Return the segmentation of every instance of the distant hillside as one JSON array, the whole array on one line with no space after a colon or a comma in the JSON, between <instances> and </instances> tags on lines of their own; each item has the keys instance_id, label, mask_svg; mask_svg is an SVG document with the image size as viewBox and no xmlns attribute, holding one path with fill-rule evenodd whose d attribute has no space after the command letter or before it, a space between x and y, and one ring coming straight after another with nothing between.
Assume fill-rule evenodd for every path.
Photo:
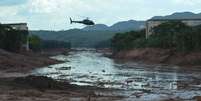
<instances>
[{"instance_id":1,"label":"distant hillside","mask_svg":"<svg viewBox=\"0 0 201 101\"><path fill-rule=\"evenodd\" d=\"M145 22L143 21L137 21L131 20L129 21L119 22L110 27L106 25L102 24L98 24L93 26L88 26L82 29L72 29L64 31L30 31L30 33L36 35L45 40L54 40L58 41L71 42L72 47L99 47L99 44L101 47L108 46L109 46L110 42L109 40L115 35L115 33L121 32L125 32L133 30L139 30L145 27Z\"/></svg>"},{"instance_id":2,"label":"distant hillside","mask_svg":"<svg viewBox=\"0 0 201 101\"><path fill-rule=\"evenodd\" d=\"M176 12L178 13L174 13L170 15L164 16L157 16L150 18L153 19L201 19L201 13L196 14L191 12L178 12L180 13Z\"/></svg>"},{"instance_id":3,"label":"distant hillside","mask_svg":"<svg viewBox=\"0 0 201 101\"><path fill-rule=\"evenodd\" d=\"M131 20L127 21L119 22L115 24L110 27L110 30L115 31L128 32L126 31L139 30L145 28L145 21L140 21Z\"/></svg>"},{"instance_id":4,"label":"distant hillside","mask_svg":"<svg viewBox=\"0 0 201 101\"><path fill-rule=\"evenodd\" d=\"M141 21L129 20L130 21L125 21L119 22L111 26L108 26L103 24L99 24L92 26L88 26L84 28L83 29L83 30L88 31L106 31L121 32L125 32L135 30L139 30L145 28L145 21Z\"/></svg>"},{"instance_id":5,"label":"distant hillside","mask_svg":"<svg viewBox=\"0 0 201 101\"><path fill-rule=\"evenodd\" d=\"M53 40L60 41L71 42L73 48L74 47L91 47L108 46L108 45L110 41L109 40L116 34L114 33L126 32L134 30L139 30L145 28L145 21L141 21L129 20L130 21L125 21L119 22L111 26L109 26L102 24L97 24L93 26L88 26L82 29L74 29L63 31L30 31L32 35L33 34L37 35L41 38L47 40ZM164 16L157 16L150 18L153 19L201 19L201 13L196 14L191 12L181 12L179 13L174 13L170 15Z\"/></svg>"},{"instance_id":6,"label":"distant hillside","mask_svg":"<svg viewBox=\"0 0 201 101\"><path fill-rule=\"evenodd\" d=\"M72 30L62 31L30 31L30 33L36 35L45 40L54 40L67 42L71 42L72 47L94 47L98 45L96 44L102 43L100 42L106 41L113 37L115 34L115 33L107 31L86 31L78 29L70 29Z\"/></svg>"},{"instance_id":7,"label":"distant hillside","mask_svg":"<svg viewBox=\"0 0 201 101\"><path fill-rule=\"evenodd\" d=\"M85 31L109 31L110 30L109 26L102 24L97 24L93 26L87 26L82 29Z\"/></svg>"}]
</instances>

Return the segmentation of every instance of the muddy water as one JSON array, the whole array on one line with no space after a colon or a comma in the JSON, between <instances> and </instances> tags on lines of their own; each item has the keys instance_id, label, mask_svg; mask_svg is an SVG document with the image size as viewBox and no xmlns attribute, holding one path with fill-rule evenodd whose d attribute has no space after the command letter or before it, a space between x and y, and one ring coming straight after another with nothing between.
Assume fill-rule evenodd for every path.
<instances>
[{"instance_id":1,"label":"muddy water","mask_svg":"<svg viewBox=\"0 0 201 101\"><path fill-rule=\"evenodd\" d=\"M40 75L44 75L59 80L63 80L71 82L72 84L96 86L104 88L110 88L119 89L127 93L123 93L129 95L128 99L133 97L144 100L144 99L148 99L171 97L175 98L188 99L193 99L193 97L201 95L201 69L182 69L178 66L158 65L147 65L142 63L132 62L115 61L115 60L106 57L101 53L94 51L90 50L88 51L80 51L70 52L70 55L67 56L63 55L56 56L51 58L59 60L65 61L65 63L54 65L49 66L44 68L35 70L33 74ZM138 98L139 94L142 97Z\"/></svg>"}]
</instances>

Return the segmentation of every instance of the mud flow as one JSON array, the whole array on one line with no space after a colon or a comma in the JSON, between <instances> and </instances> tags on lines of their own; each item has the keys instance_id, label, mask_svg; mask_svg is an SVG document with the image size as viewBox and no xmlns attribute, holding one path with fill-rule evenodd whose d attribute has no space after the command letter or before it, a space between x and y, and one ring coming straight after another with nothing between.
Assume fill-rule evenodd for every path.
<instances>
[{"instance_id":1,"label":"mud flow","mask_svg":"<svg viewBox=\"0 0 201 101\"><path fill-rule=\"evenodd\" d=\"M64 63L50 66L35 70L33 72L34 75L38 75L47 76L57 80L67 81L73 84L84 86L94 86L102 88L118 90L118 92L114 92L114 94L127 96L128 99L136 98L141 99L151 99L170 98L193 99L193 97L201 95L201 69L187 69L181 68L177 66L159 65L147 65L142 63L132 62L124 62L120 60L117 61L110 58L106 57L101 53L94 51L91 50L87 51L76 51L72 52L67 56L63 55L59 55L51 58L64 61L66 62Z\"/></svg>"}]
</instances>

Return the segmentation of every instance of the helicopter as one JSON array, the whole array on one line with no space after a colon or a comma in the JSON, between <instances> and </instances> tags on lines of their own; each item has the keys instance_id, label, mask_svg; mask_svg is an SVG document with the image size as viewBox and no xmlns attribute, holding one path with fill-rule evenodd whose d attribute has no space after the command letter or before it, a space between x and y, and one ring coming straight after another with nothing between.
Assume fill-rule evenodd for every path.
<instances>
[{"instance_id":1,"label":"helicopter","mask_svg":"<svg viewBox=\"0 0 201 101\"><path fill-rule=\"evenodd\" d=\"M88 25L95 25L95 23L91 20L88 19L90 18L87 18L82 21L73 21L71 17L70 20L71 25L73 23L78 23L86 25L90 26Z\"/></svg>"}]
</instances>

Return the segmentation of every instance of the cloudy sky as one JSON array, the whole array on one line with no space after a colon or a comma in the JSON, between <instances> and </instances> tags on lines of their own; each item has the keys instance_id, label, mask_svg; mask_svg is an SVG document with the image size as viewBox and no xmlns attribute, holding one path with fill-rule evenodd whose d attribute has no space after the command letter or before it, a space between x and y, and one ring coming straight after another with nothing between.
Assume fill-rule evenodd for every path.
<instances>
[{"instance_id":1,"label":"cloudy sky","mask_svg":"<svg viewBox=\"0 0 201 101\"><path fill-rule=\"evenodd\" d=\"M196 13L201 13L201 0L0 0L0 23L8 23L27 22L31 30L64 30L72 28L77 28L83 27L85 26L76 24L70 25L69 22L69 16L77 20L81 20L86 17L89 17L97 23L108 24L106 25L111 25L119 21L124 21L132 19L135 20L145 20L150 18L156 15L166 15L171 14L175 12L179 12L190 11Z\"/></svg>"}]
</instances>

